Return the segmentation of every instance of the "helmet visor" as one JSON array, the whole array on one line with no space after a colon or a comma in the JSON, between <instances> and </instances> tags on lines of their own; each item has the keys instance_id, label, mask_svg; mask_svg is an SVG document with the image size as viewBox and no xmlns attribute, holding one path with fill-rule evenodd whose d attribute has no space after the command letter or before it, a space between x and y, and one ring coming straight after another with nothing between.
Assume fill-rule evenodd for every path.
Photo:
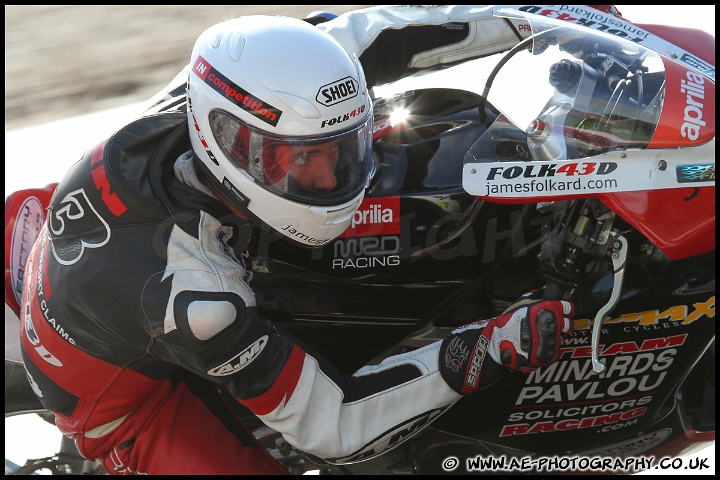
<instances>
[{"instance_id":1,"label":"helmet visor","mask_svg":"<svg viewBox=\"0 0 720 480\"><path fill-rule=\"evenodd\" d=\"M249 175L255 182L271 192L300 203L312 205L334 205L343 203L356 197L368 184L372 161L372 115L368 114L362 122L350 130L322 137L288 137L272 136L239 120L225 111L216 110L208 114L212 133L222 152L235 168Z\"/></svg>"}]
</instances>

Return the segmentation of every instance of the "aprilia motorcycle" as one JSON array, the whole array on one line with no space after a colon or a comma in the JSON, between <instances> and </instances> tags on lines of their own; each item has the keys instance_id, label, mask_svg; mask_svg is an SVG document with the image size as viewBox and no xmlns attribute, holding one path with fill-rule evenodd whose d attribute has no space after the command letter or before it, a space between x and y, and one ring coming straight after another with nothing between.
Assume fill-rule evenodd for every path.
<instances>
[{"instance_id":1,"label":"aprilia motorcycle","mask_svg":"<svg viewBox=\"0 0 720 480\"><path fill-rule=\"evenodd\" d=\"M282 437L253 418L246 419L260 441L292 474L312 470L333 474L534 473L569 472L628 473L648 468L664 458L686 455L715 442L715 108L714 37L692 30L633 24L582 6L528 7L495 10L516 28L520 41L511 50L428 76L376 90L374 151L378 167L363 204L347 231L337 241L309 250L258 232L249 249L258 304L264 315L301 338L346 372L442 338L454 327L499 314L525 294L574 300L576 307L573 333L564 343L560 361L529 374L507 373L503 380L461 401L436 419L432 412L386 434L344 465L330 465L293 449ZM40 226L54 185L18 192L6 198L6 415L35 411L45 415L11 350L17 325L19 283L27 254ZM59 473L97 472L97 466L64 452L25 467L26 471L48 463Z\"/></svg>"}]
</instances>

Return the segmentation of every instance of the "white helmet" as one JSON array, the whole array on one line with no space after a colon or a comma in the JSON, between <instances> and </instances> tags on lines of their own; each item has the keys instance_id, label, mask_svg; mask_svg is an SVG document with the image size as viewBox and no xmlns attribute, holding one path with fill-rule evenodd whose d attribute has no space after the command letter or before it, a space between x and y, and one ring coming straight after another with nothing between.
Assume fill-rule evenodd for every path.
<instances>
[{"instance_id":1,"label":"white helmet","mask_svg":"<svg viewBox=\"0 0 720 480\"><path fill-rule=\"evenodd\" d=\"M239 210L301 244L317 246L336 238L345 230L363 198L372 168L372 106L361 65L355 56L347 52L334 38L307 22L290 17L257 15L242 17L217 24L200 35L192 51L188 84L188 117L195 156L214 190Z\"/></svg>"}]
</instances>

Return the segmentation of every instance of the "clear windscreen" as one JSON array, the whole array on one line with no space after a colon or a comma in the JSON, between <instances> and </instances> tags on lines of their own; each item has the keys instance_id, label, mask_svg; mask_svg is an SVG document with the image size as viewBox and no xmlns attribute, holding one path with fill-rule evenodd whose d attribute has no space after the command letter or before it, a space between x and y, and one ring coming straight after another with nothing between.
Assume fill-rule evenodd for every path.
<instances>
[{"instance_id":1,"label":"clear windscreen","mask_svg":"<svg viewBox=\"0 0 720 480\"><path fill-rule=\"evenodd\" d=\"M487 163L505 161L548 161L582 159L617 149L642 148L648 145L657 127L665 96L665 70L660 56L641 46L621 39L558 22L531 16L527 18L532 28L532 39L527 41L527 48L519 50L505 58L490 87L487 100L499 113L498 117L468 152L464 163Z\"/></svg>"}]
</instances>

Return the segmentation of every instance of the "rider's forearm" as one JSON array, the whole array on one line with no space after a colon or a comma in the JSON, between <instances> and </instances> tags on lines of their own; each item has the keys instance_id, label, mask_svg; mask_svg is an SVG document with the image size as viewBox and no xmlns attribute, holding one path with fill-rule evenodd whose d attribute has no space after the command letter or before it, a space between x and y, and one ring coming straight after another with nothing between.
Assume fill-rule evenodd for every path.
<instances>
[{"instance_id":1,"label":"rider's forearm","mask_svg":"<svg viewBox=\"0 0 720 480\"><path fill-rule=\"evenodd\" d=\"M438 363L440 343L436 342L426 347L407 353L390 357L377 366L364 367L351 377L337 377L321 367L316 359L305 353L295 363L291 357L286 368L301 367L296 386L289 395L278 403L271 394L243 402L270 427L281 432L289 443L301 450L323 458L332 463L342 463L367 458L397 445L404 438L403 431L419 431L459 399L461 395L452 390L441 377Z\"/></svg>"},{"instance_id":2,"label":"rider's forearm","mask_svg":"<svg viewBox=\"0 0 720 480\"><path fill-rule=\"evenodd\" d=\"M416 71L443 65L449 65L507 50L517 44L520 38L507 20L493 16L493 6L446 5L442 6L387 6L383 5L348 12L330 21L320 24L319 28L334 36L345 48L359 57L365 71L369 86L390 82Z\"/></svg>"}]
</instances>

